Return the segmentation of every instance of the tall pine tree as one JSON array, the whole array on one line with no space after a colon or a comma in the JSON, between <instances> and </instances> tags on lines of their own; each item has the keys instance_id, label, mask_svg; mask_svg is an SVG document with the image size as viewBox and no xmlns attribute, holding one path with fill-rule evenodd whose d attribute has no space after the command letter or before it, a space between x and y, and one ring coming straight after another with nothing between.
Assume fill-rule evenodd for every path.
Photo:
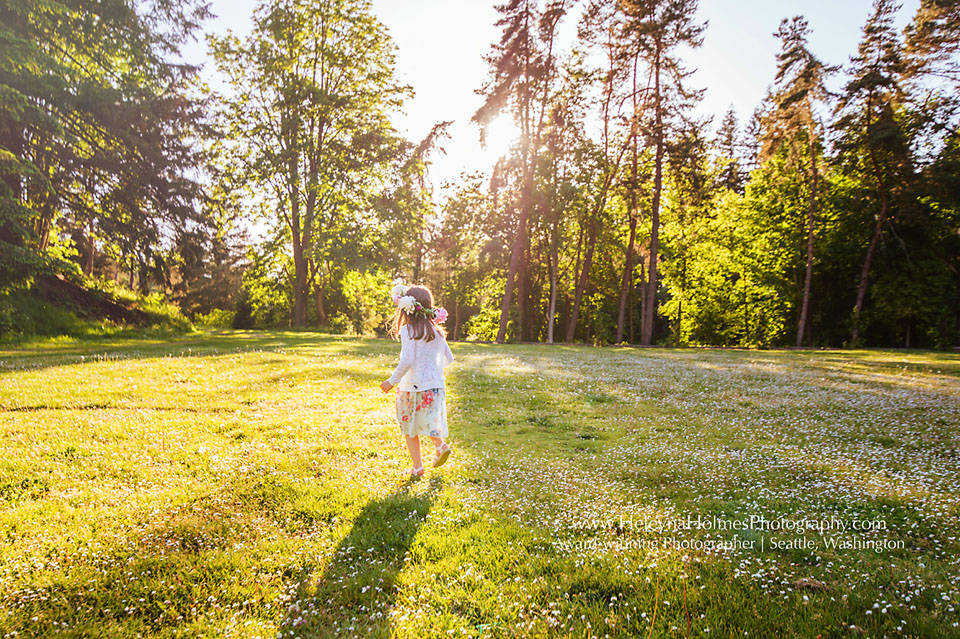
<instances>
[{"instance_id":1,"label":"tall pine tree","mask_svg":"<svg viewBox=\"0 0 960 639\"><path fill-rule=\"evenodd\" d=\"M621 0L620 5L623 15L623 37L638 47L641 57L649 68L653 79L649 120L644 128L647 141L654 150L654 174L652 190L651 225L647 289L643 307L641 343L648 346L653 343L655 318L657 310L660 210L663 191L663 171L670 124L702 93L687 89L684 81L692 73L683 66L679 53L685 47L699 47L707 24L696 21L698 0Z\"/></svg>"},{"instance_id":2,"label":"tall pine tree","mask_svg":"<svg viewBox=\"0 0 960 639\"><path fill-rule=\"evenodd\" d=\"M517 200L518 218L512 246L497 335L497 342L505 341L515 284L525 276L524 256L530 216L534 205L534 171L541 147L552 87L556 77L556 56L555 40L558 26L569 7L569 0L553 1L541 10L536 0L511 0L495 7L501 16L496 25L502 29L501 39L486 58L490 68L490 76L480 92L486 99L472 118L481 125L483 137L488 125L504 110L513 118L520 131L520 150L521 184ZM518 294L520 325L516 334L523 335L524 295Z\"/></svg>"},{"instance_id":3,"label":"tall pine tree","mask_svg":"<svg viewBox=\"0 0 960 639\"><path fill-rule=\"evenodd\" d=\"M795 346L802 346L808 320L813 272L815 235L820 175L819 158L822 152L821 129L816 108L828 99L829 93L825 85L825 78L836 69L825 65L809 51L807 37L810 31L807 21L799 16L790 20L784 19L775 35L781 40L781 50L777 56L778 65L773 96L774 107L768 116L764 136L764 155L774 155L781 146L786 148L788 161L806 177L808 192L806 231L806 262Z\"/></svg>"},{"instance_id":4,"label":"tall pine tree","mask_svg":"<svg viewBox=\"0 0 960 639\"><path fill-rule=\"evenodd\" d=\"M872 263L888 216L894 191L911 170L907 145L896 110L902 102L903 46L893 24L898 6L894 0L875 0L872 13L864 27L857 55L852 57L848 74L850 78L837 104L838 118L834 125L840 133L839 147L846 169L864 182L876 197L875 220L863 260L856 291L856 299L851 319L851 343L854 347L860 343L862 313L867 294Z\"/></svg>"}]
</instances>

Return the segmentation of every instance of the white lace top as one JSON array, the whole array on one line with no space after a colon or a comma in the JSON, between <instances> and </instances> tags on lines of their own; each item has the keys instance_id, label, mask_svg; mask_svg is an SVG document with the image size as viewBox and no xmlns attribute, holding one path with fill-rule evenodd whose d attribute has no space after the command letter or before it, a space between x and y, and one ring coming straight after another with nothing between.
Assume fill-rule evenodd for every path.
<instances>
[{"instance_id":1,"label":"white lace top","mask_svg":"<svg viewBox=\"0 0 960 639\"><path fill-rule=\"evenodd\" d=\"M400 329L401 350L399 363L389 379L390 383L402 391L417 392L435 388L444 388L445 384L443 368L454 361L452 353L445 339L438 332L432 341L411 338L411 325L406 325Z\"/></svg>"}]
</instances>

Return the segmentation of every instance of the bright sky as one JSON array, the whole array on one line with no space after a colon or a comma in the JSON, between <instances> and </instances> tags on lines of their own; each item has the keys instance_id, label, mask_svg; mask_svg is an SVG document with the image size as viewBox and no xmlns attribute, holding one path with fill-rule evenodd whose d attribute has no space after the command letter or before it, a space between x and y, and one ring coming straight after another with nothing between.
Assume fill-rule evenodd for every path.
<instances>
[{"instance_id":1,"label":"bright sky","mask_svg":"<svg viewBox=\"0 0 960 639\"><path fill-rule=\"evenodd\" d=\"M397 69L401 80L411 85L417 93L394 123L410 140L420 141L437 121L454 120L450 139L444 145L448 155L436 157L430 179L437 187L465 171L490 170L502 149L483 150L479 143L479 129L469 121L482 99L474 92L483 84L488 68L482 57L499 37L493 0L372 0L375 13L388 28L397 46ZM845 64L856 50L862 26L871 11L872 0L700 0L700 19L709 21L703 46L687 55L690 67L698 70L689 81L694 88L707 88L700 112L714 115L715 125L731 104L743 125L762 98L775 73L778 44L773 34L782 18L800 14L806 17L813 31L810 39L812 51L828 64ZM207 26L207 32L223 33L227 28L239 35L249 32L251 12L257 0L212 0L212 10L218 17ZM912 18L920 0L903 0L898 23L901 28ZM205 43L199 42L184 52L188 62L206 61ZM567 51L575 37L575 15L561 29ZM209 62L205 70L208 78L216 84L214 69Z\"/></svg>"}]
</instances>

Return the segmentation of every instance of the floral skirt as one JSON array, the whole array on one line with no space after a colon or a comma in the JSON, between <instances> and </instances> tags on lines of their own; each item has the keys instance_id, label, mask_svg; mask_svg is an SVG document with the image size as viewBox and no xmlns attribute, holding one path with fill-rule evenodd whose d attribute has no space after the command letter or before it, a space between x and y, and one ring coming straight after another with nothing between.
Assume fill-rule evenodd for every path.
<instances>
[{"instance_id":1,"label":"floral skirt","mask_svg":"<svg viewBox=\"0 0 960 639\"><path fill-rule=\"evenodd\" d=\"M420 435L444 438L448 436L446 414L445 397L444 388L436 388L418 392L398 391L396 400L397 420L401 430L406 436L411 437Z\"/></svg>"}]
</instances>

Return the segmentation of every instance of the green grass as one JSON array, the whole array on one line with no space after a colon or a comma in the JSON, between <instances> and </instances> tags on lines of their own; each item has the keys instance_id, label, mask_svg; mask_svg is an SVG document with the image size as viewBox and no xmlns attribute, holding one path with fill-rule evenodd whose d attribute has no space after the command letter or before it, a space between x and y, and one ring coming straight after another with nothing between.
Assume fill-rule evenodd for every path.
<instances>
[{"instance_id":1,"label":"green grass","mask_svg":"<svg viewBox=\"0 0 960 639\"><path fill-rule=\"evenodd\" d=\"M959 637L960 355L882 351L832 352L599 349L587 347L453 344L457 362L448 372L449 422L454 453L447 465L412 483L400 477L410 464L393 419L393 402L377 388L393 367L399 348L389 341L294 333L224 331L178 338L44 341L0 353L0 637L328 637L687 637L732 637ZM823 521L875 522L875 529L853 533L772 530L754 518L773 522ZM887 544L886 549L830 547L824 538ZM697 517L737 529L683 528Z\"/></svg>"}]
</instances>

